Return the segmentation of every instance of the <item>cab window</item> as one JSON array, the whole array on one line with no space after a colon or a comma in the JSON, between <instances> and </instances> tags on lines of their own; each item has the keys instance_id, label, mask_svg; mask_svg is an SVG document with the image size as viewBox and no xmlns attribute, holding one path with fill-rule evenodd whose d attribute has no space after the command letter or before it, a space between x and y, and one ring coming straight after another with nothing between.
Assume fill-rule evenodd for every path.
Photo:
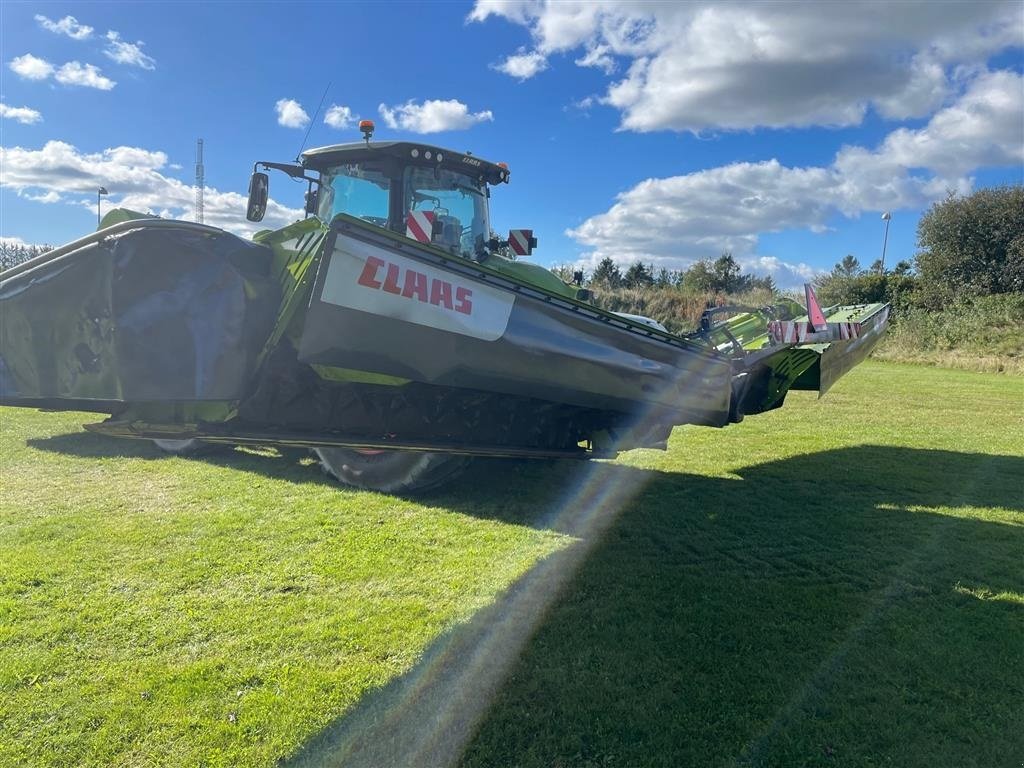
<instances>
[{"instance_id":1,"label":"cab window","mask_svg":"<svg viewBox=\"0 0 1024 768\"><path fill-rule=\"evenodd\" d=\"M474 256L478 237L486 240L490 237L486 191L486 185L463 174L431 167L413 167L405 168L403 179L404 216L415 211L431 213L434 224L432 243L470 258Z\"/></svg>"},{"instance_id":2,"label":"cab window","mask_svg":"<svg viewBox=\"0 0 1024 768\"><path fill-rule=\"evenodd\" d=\"M329 222L339 213L344 213L383 227L388 226L390 179L385 173L383 166L375 163L361 163L336 166L323 173L323 183L319 208L319 215L322 220Z\"/></svg>"}]
</instances>

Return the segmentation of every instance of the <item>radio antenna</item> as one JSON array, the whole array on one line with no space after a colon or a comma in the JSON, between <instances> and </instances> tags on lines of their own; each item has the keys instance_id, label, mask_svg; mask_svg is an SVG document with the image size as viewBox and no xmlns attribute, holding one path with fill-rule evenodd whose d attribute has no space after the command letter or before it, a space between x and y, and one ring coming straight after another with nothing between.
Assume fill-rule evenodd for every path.
<instances>
[{"instance_id":1,"label":"radio antenna","mask_svg":"<svg viewBox=\"0 0 1024 768\"><path fill-rule=\"evenodd\" d=\"M331 83L329 82L326 87L320 100L320 102L307 130L302 143L295 159L296 163L300 162L300 158L305 146L313 126L319 114L328 93Z\"/></svg>"}]
</instances>

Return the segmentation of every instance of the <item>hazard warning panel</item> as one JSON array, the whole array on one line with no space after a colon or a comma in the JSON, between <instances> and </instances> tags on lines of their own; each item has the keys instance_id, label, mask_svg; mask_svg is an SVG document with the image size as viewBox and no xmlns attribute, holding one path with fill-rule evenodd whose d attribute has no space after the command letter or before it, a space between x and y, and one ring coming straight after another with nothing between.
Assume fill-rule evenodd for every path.
<instances>
[{"instance_id":1,"label":"hazard warning panel","mask_svg":"<svg viewBox=\"0 0 1024 768\"><path fill-rule=\"evenodd\" d=\"M428 243L432 242L432 235L433 223L435 219L435 213L431 211L415 211L409 211L407 218L407 223L406 236L423 243Z\"/></svg>"},{"instance_id":2,"label":"hazard warning panel","mask_svg":"<svg viewBox=\"0 0 1024 768\"><path fill-rule=\"evenodd\" d=\"M512 229L509 234L509 245L512 251L517 255L525 256L532 254L532 247L536 244L533 240L533 231L529 229Z\"/></svg>"}]
</instances>

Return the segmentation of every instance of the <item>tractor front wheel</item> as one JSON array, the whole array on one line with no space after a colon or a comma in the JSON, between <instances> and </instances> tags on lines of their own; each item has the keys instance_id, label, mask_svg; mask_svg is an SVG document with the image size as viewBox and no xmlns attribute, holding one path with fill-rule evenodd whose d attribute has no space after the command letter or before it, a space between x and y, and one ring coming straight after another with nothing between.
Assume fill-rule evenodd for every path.
<instances>
[{"instance_id":1,"label":"tractor front wheel","mask_svg":"<svg viewBox=\"0 0 1024 768\"><path fill-rule=\"evenodd\" d=\"M152 442L162 451L166 453L178 456L194 456L214 450L210 444L195 438L190 439L153 439Z\"/></svg>"},{"instance_id":2,"label":"tractor front wheel","mask_svg":"<svg viewBox=\"0 0 1024 768\"><path fill-rule=\"evenodd\" d=\"M370 450L361 450L346 448L315 448L315 452L324 471L342 483L353 487L387 493L423 492L436 487L460 474L469 462L469 457L452 454L410 451Z\"/></svg>"}]
</instances>

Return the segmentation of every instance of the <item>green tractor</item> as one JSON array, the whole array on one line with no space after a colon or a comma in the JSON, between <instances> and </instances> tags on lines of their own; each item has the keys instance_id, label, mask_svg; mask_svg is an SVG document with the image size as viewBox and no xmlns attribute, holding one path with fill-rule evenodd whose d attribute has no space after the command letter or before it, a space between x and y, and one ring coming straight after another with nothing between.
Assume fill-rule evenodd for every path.
<instances>
[{"instance_id":1,"label":"green tractor","mask_svg":"<svg viewBox=\"0 0 1024 768\"><path fill-rule=\"evenodd\" d=\"M672 334L655 320L604 311L590 303L588 292L523 259L537 244L531 230L514 230L502 239L490 229L489 204L492 190L509 181L509 167L421 142L372 142L372 124L363 121L364 141L307 150L295 164L258 162L251 177L247 217L260 222L269 203L269 169L307 182L306 218L279 230L263 230L248 241L215 227L112 211L98 231L0 274L0 402L7 405L104 413L109 418L87 428L107 435L149 439L172 453L191 453L220 445L267 444L310 447L331 475L351 486L389 492L423 491L455 476L473 456L594 459L635 447L664 448L673 425L724 425L781 406L789 389L825 390L866 356L885 332L889 309L883 304L821 309L808 285L806 308L788 300L765 308L715 308L691 334Z\"/></svg>"}]
</instances>

